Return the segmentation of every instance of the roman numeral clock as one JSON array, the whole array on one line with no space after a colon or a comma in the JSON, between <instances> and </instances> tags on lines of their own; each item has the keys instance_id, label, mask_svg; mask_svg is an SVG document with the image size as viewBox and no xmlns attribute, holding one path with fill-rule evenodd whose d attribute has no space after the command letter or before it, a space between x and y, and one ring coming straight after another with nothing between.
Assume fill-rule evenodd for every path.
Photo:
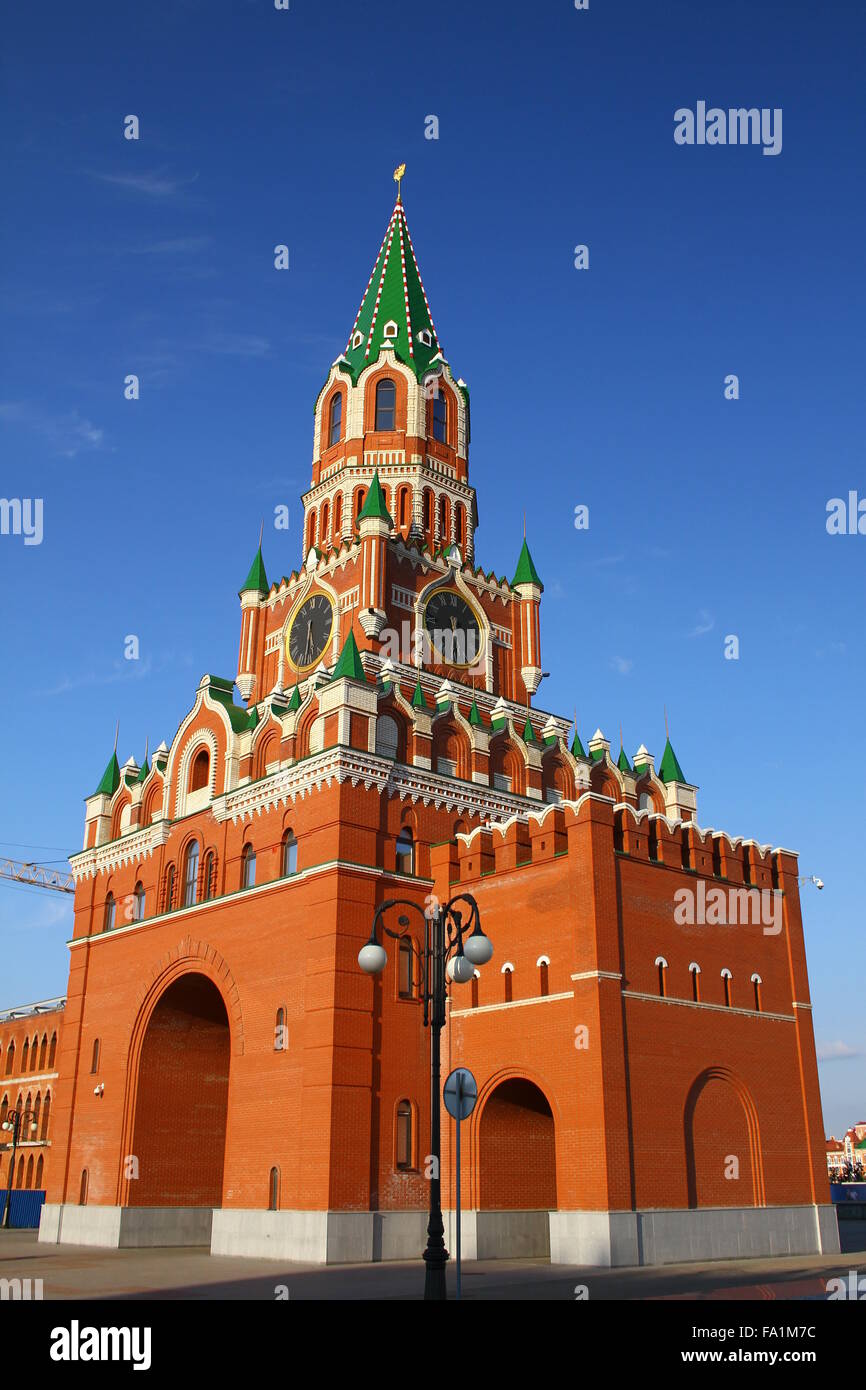
<instances>
[{"instance_id":1,"label":"roman numeral clock","mask_svg":"<svg viewBox=\"0 0 866 1390\"><path fill-rule=\"evenodd\" d=\"M304 600L291 619L286 638L286 653L290 666L299 674L306 674L314 668L322 658L332 637L335 619L334 606L329 597L322 593L316 593Z\"/></svg>"}]
</instances>

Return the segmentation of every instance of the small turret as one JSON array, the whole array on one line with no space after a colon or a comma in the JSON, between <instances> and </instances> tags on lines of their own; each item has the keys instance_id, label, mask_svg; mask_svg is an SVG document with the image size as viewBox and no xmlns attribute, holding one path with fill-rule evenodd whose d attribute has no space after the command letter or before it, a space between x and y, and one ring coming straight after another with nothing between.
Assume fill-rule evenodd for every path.
<instances>
[{"instance_id":1,"label":"small turret","mask_svg":"<svg viewBox=\"0 0 866 1390\"><path fill-rule=\"evenodd\" d=\"M269 588L262 553L260 536L259 546L246 579L239 593L242 616L238 663L237 685L245 702L249 703L254 694L261 657L259 648L262 643L264 628L261 611L268 594Z\"/></svg>"},{"instance_id":2,"label":"small turret","mask_svg":"<svg viewBox=\"0 0 866 1390\"><path fill-rule=\"evenodd\" d=\"M521 676L528 695L535 694L542 677L540 650L540 604L543 585L536 569L524 535L523 543L517 567L510 586L519 593L521 612L519 628L520 638Z\"/></svg>"}]
</instances>

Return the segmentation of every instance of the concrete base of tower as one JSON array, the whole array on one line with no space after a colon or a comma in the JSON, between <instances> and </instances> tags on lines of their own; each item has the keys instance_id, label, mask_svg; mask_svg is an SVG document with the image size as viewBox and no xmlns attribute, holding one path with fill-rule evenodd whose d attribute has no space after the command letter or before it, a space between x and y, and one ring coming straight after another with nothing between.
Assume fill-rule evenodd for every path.
<instances>
[{"instance_id":1,"label":"concrete base of tower","mask_svg":"<svg viewBox=\"0 0 866 1390\"><path fill-rule=\"evenodd\" d=\"M642 1266L720 1259L839 1253L838 1219L832 1205L788 1207L720 1208L626 1212L555 1211L550 1213L550 1263L601 1267Z\"/></svg>"},{"instance_id":2,"label":"concrete base of tower","mask_svg":"<svg viewBox=\"0 0 866 1390\"><path fill-rule=\"evenodd\" d=\"M42 1207L38 1238L40 1242L121 1248L209 1246L211 1239L214 1211L210 1208L160 1208L62 1204L47 1204Z\"/></svg>"},{"instance_id":3,"label":"concrete base of tower","mask_svg":"<svg viewBox=\"0 0 866 1390\"><path fill-rule=\"evenodd\" d=\"M214 1212L211 1254L267 1258L322 1264L358 1263L419 1258L427 1242L428 1212L361 1212L259 1211L223 1209ZM487 1212L463 1211L461 1221L461 1253L465 1259L523 1258L549 1258L550 1248L548 1215L547 1211L503 1211ZM453 1257L456 1247L456 1219L454 1211L443 1212L446 1247Z\"/></svg>"}]
</instances>

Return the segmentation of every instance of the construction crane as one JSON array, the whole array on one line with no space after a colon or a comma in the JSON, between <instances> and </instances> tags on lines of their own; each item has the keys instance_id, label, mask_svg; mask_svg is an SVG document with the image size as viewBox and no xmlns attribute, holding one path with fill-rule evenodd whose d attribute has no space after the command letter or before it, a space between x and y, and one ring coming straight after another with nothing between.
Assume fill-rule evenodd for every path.
<instances>
[{"instance_id":1,"label":"construction crane","mask_svg":"<svg viewBox=\"0 0 866 1390\"><path fill-rule=\"evenodd\" d=\"M7 858L0 858L0 878L60 892L74 894L75 890L75 882L71 873L30 862L20 861Z\"/></svg>"}]
</instances>

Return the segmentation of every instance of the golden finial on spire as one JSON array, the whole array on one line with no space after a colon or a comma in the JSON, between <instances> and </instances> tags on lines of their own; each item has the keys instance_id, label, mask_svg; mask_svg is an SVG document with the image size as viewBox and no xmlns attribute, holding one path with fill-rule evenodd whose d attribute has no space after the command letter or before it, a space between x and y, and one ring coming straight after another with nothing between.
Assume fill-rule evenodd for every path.
<instances>
[{"instance_id":1,"label":"golden finial on spire","mask_svg":"<svg viewBox=\"0 0 866 1390\"><path fill-rule=\"evenodd\" d=\"M401 163L394 171L393 177L395 182L397 183L397 202L401 204L401 183L406 171L406 163Z\"/></svg>"}]
</instances>

